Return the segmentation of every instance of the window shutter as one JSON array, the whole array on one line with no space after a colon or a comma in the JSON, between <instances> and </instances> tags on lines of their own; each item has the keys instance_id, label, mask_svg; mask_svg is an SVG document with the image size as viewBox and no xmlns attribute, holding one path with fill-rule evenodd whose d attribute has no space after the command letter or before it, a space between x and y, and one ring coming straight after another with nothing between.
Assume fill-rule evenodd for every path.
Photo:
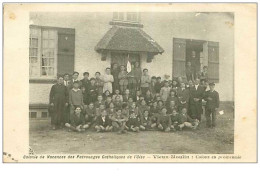
<instances>
[{"instance_id":1,"label":"window shutter","mask_svg":"<svg viewBox=\"0 0 260 181\"><path fill-rule=\"evenodd\" d=\"M73 29L69 29L62 28L58 29L58 53L57 70L57 74L59 75L63 75L66 73L72 74L74 70L75 49L75 30Z\"/></svg>"},{"instance_id":2,"label":"window shutter","mask_svg":"<svg viewBox=\"0 0 260 181\"><path fill-rule=\"evenodd\" d=\"M208 42L208 77L210 82L214 82L217 83L219 82L219 43L217 42Z\"/></svg>"},{"instance_id":3,"label":"window shutter","mask_svg":"<svg viewBox=\"0 0 260 181\"><path fill-rule=\"evenodd\" d=\"M173 73L172 77L183 77L184 80L186 80L185 68L186 60L186 41L185 39L173 38L173 69Z\"/></svg>"}]
</instances>

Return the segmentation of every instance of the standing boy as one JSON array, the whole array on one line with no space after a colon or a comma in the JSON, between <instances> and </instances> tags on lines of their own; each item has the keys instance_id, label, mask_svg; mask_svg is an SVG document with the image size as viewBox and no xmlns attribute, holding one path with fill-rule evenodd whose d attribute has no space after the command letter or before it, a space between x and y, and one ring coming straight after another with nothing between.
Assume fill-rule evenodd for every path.
<instances>
[{"instance_id":1,"label":"standing boy","mask_svg":"<svg viewBox=\"0 0 260 181\"><path fill-rule=\"evenodd\" d=\"M96 72L95 75L95 85L97 88L98 95L102 95L103 91L103 88L104 82L101 78L101 76L100 72Z\"/></svg>"},{"instance_id":2,"label":"standing boy","mask_svg":"<svg viewBox=\"0 0 260 181\"><path fill-rule=\"evenodd\" d=\"M150 84L150 80L151 82L150 77L148 74L148 69L144 68L146 69L143 69L143 74L141 78L141 91L144 96L147 91L148 89L149 91Z\"/></svg>"},{"instance_id":3,"label":"standing boy","mask_svg":"<svg viewBox=\"0 0 260 181\"><path fill-rule=\"evenodd\" d=\"M70 116L72 116L74 112L76 106L77 107L81 107L82 110L84 106L83 99L83 94L81 89L79 89L79 82L75 81L74 83L73 81L73 87L70 91L69 96L70 112Z\"/></svg>"},{"instance_id":4,"label":"standing boy","mask_svg":"<svg viewBox=\"0 0 260 181\"><path fill-rule=\"evenodd\" d=\"M216 125L216 111L219 107L219 96L218 92L214 90L215 88L215 84L213 83L211 83L209 84L210 90L206 92L204 98L206 101L206 108L205 106L206 114L207 126L210 127L215 127Z\"/></svg>"}]
</instances>

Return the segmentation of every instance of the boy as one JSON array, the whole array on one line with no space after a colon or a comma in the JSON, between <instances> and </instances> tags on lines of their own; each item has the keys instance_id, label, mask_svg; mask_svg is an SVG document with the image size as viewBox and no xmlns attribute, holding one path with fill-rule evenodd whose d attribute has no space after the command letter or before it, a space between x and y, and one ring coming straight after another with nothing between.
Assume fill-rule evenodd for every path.
<instances>
[{"instance_id":1,"label":"boy","mask_svg":"<svg viewBox=\"0 0 260 181\"><path fill-rule=\"evenodd\" d=\"M101 76L100 72L96 72L95 75L95 85L97 88L97 93L100 95L102 95L103 91L103 87L104 83L102 79L101 80Z\"/></svg>"},{"instance_id":2,"label":"boy","mask_svg":"<svg viewBox=\"0 0 260 181\"><path fill-rule=\"evenodd\" d=\"M131 107L134 102L132 97L129 97L128 100L127 105L128 103L128 107Z\"/></svg>"},{"instance_id":3,"label":"boy","mask_svg":"<svg viewBox=\"0 0 260 181\"><path fill-rule=\"evenodd\" d=\"M140 120L138 116L132 111L131 110L130 115L127 122L126 121L126 126L125 126L127 130L129 130L135 132L139 132Z\"/></svg>"},{"instance_id":4,"label":"boy","mask_svg":"<svg viewBox=\"0 0 260 181\"><path fill-rule=\"evenodd\" d=\"M97 88L95 84L95 79L93 78L90 79L90 84L88 88L87 100L85 101L89 104L91 102L96 102L97 98L98 92Z\"/></svg>"},{"instance_id":5,"label":"boy","mask_svg":"<svg viewBox=\"0 0 260 181\"><path fill-rule=\"evenodd\" d=\"M81 81L78 80L79 73L77 72L73 72L72 77L71 83L69 89L72 89L73 87L73 83L75 82L79 82L79 88L81 88L82 84L81 85Z\"/></svg>"},{"instance_id":6,"label":"boy","mask_svg":"<svg viewBox=\"0 0 260 181\"><path fill-rule=\"evenodd\" d=\"M201 71L200 80L203 81L203 79L206 83L208 80L208 67L206 66L204 66L203 69L202 73Z\"/></svg>"},{"instance_id":7,"label":"boy","mask_svg":"<svg viewBox=\"0 0 260 181\"><path fill-rule=\"evenodd\" d=\"M83 99L83 94L81 89L79 89L79 82L75 81L74 83L73 81L73 87L70 91L69 96L70 112L71 117L72 116L74 112L76 106L77 107L81 107L82 110L84 106Z\"/></svg>"},{"instance_id":8,"label":"boy","mask_svg":"<svg viewBox=\"0 0 260 181\"><path fill-rule=\"evenodd\" d=\"M146 105L146 101L144 100L142 100L140 105L138 106L139 112L140 117L142 118L145 110L149 110L150 108L150 107Z\"/></svg>"},{"instance_id":9,"label":"boy","mask_svg":"<svg viewBox=\"0 0 260 181\"><path fill-rule=\"evenodd\" d=\"M69 79L69 75L70 74L66 73L64 75L64 84L68 89L68 90L72 87L71 82Z\"/></svg>"},{"instance_id":10,"label":"boy","mask_svg":"<svg viewBox=\"0 0 260 181\"><path fill-rule=\"evenodd\" d=\"M150 116L149 115L149 111L147 110L145 110L143 114L143 117L141 117L141 122L140 129L143 130L152 130L150 129L156 127L156 123L153 123L152 125L152 121Z\"/></svg>"},{"instance_id":11,"label":"boy","mask_svg":"<svg viewBox=\"0 0 260 181\"><path fill-rule=\"evenodd\" d=\"M112 122L108 116L107 117L107 113L105 109L103 110L102 110L101 114L98 118L97 116L97 123L95 127L96 131L99 132L111 132L113 128L112 123Z\"/></svg>"},{"instance_id":12,"label":"boy","mask_svg":"<svg viewBox=\"0 0 260 181\"><path fill-rule=\"evenodd\" d=\"M115 101L116 97L119 96L120 97L120 101L123 102L123 97L120 93L119 89L117 89L116 88L115 93L112 97L112 100Z\"/></svg>"},{"instance_id":13,"label":"boy","mask_svg":"<svg viewBox=\"0 0 260 181\"><path fill-rule=\"evenodd\" d=\"M171 127L171 120L169 115L167 115L167 110L164 106L164 108L162 108L161 112L162 112L161 114L158 118L158 123L157 121L158 129L162 131L169 132Z\"/></svg>"},{"instance_id":14,"label":"boy","mask_svg":"<svg viewBox=\"0 0 260 181\"><path fill-rule=\"evenodd\" d=\"M90 103L85 109L85 118L86 122L90 125L95 121L96 117L96 110L93 103Z\"/></svg>"},{"instance_id":15,"label":"boy","mask_svg":"<svg viewBox=\"0 0 260 181\"><path fill-rule=\"evenodd\" d=\"M155 87L155 91L156 93L160 93L160 91L162 87L163 86L161 81L161 77L157 77L156 80Z\"/></svg>"},{"instance_id":16,"label":"boy","mask_svg":"<svg viewBox=\"0 0 260 181\"><path fill-rule=\"evenodd\" d=\"M176 131L176 128L178 128L180 122L180 118L178 113L176 109L173 109L171 115L171 119L172 125L171 126L171 130Z\"/></svg>"},{"instance_id":17,"label":"boy","mask_svg":"<svg viewBox=\"0 0 260 181\"><path fill-rule=\"evenodd\" d=\"M122 114L122 110L121 109L117 109L115 114L113 115L111 119L112 121L112 125L115 130L118 130L119 135L120 134L128 132L125 130L126 120L126 116L125 118Z\"/></svg>"},{"instance_id":18,"label":"boy","mask_svg":"<svg viewBox=\"0 0 260 181\"><path fill-rule=\"evenodd\" d=\"M156 78L157 77L153 76L151 78L150 90L153 97L156 93L156 86L155 88L156 84Z\"/></svg>"},{"instance_id":19,"label":"boy","mask_svg":"<svg viewBox=\"0 0 260 181\"><path fill-rule=\"evenodd\" d=\"M161 98L164 103L166 102L168 97L170 93L171 87L170 89L169 84L167 80L164 84L164 87L161 88L160 93Z\"/></svg>"},{"instance_id":20,"label":"boy","mask_svg":"<svg viewBox=\"0 0 260 181\"><path fill-rule=\"evenodd\" d=\"M157 101L154 101L152 104L152 106L150 108L151 119L152 123L151 127L154 128L156 127L157 123L157 119L159 115L159 111L160 112L157 107Z\"/></svg>"},{"instance_id":21,"label":"boy","mask_svg":"<svg viewBox=\"0 0 260 181\"><path fill-rule=\"evenodd\" d=\"M112 97L111 96L107 96L105 102L105 107L108 108L109 108L109 105L112 101Z\"/></svg>"},{"instance_id":22,"label":"boy","mask_svg":"<svg viewBox=\"0 0 260 181\"><path fill-rule=\"evenodd\" d=\"M79 86L82 88L83 92L85 94L86 98L89 92L89 84L90 86L89 73L88 72L84 72L83 74L84 78L80 81L81 85Z\"/></svg>"},{"instance_id":23,"label":"boy","mask_svg":"<svg viewBox=\"0 0 260 181\"><path fill-rule=\"evenodd\" d=\"M177 110L178 108L178 107L175 102L173 99L172 102L171 100L167 108L167 114L172 114L173 110Z\"/></svg>"},{"instance_id":24,"label":"boy","mask_svg":"<svg viewBox=\"0 0 260 181\"><path fill-rule=\"evenodd\" d=\"M141 91L139 90L137 90L135 96L133 100L135 102L139 101L141 95Z\"/></svg>"},{"instance_id":25,"label":"boy","mask_svg":"<svg viewBox=\"0 0 260 181\"><path fill-rule=\"evenodd\" d=\"M216 111L219 107L219 95L217 91L215 91L215 84L213 83L211 83L209 84L210 90L206 92L204 98L206 102L205 112L206 116L207 123L207 127L211 127L212 128L216 126Z\"/></svg>"},{"instance_id":26,"label":"boy","mask_svg":"<svg viewBox=\"0 0 260 181\"><path fill-rule=\"evenodd\" d=\"M109 105L109 108L107 108L107 113L110 119L111 119L114 114L115 114L116 110L114 106L114 104L112 101Z\"/></svg>"},{"instance_id":27,"label":"boy","mask_svg":"<svg viewBox=\"0 0 260 181\"><path fill-rule=\"evenodd\" d=\"M85 124L84 116L81 113L81 108L76 106L75 111L70 117L70 123L66 123L65 126L69 128L69 130L71 130L79 132L85 131L89 126L88 124Z\"/></svg>"},{"instance_id":28,"label":"boy","mask_svg":"<svg viewBox=\"0 0 260 181\"><path fill-rule=\"evenodd\" d=\"M187 114L187 109L185 108L183 108L181 114L179 116L179 123L177 127L180 131L181 130L185 127L190 128L195 130L195 128L196 130L199 124L199 120L198 119L194 119L190 118Z\"/></svg>"},{"instance_id":29,"label":"boy","mask_svg":"<svg viewBox=\"0 0 260 181\"><path fill-rule=\"evenodd\" d=\"M116 109L121 109L122 107L121 97L120 96L116 96L115 98L114 105Z\"/></svg>"},{"instance_id":30,"label":"boy","mask_svg":"<svg viewBox=\"0 0 260 181\"><path fill-rule=\"evenodd\" d=\"M186 70L185 68L187 81L191 81L190 80L194 81L193 72L192 65L191 67L191 63L189 60L186 65Z\"/></svg>"},{"instance_id":31,"label":"boy","mask_svg":"<svg viewBox=\"0 0 260 181\"><path fill-rule=\"evenodd\" d=\"M148 74L148 69L144 68L146 69L143 69L143 75L141 77L141 91L144 96L145 94L149 88L150 86L150 81L151 83L150 76Z\"/></svg>"},{"instance_id":32,"label":"boy","mask_svg":"<svg viewBox=\"0 0 260 181\"><path fill-rule=\"evenodd\" d=\"M125 103L128 102L128 98L132 95L130 95L130 91L131 90L127 89L126 88L125 93L123 96L123 100L121 100Z\"/></svg>"},{"instance_id":33,"label":"boy","mask_svg":"<svg viewBox=\"0 0 260 181\"><path fill-rule=\"evenodd\" d=\"M98 108L102 105L105 105L105 101L104 103L102 95L98 95L97 100L98 101L96 101L94 106L96 107L94 108Z\"/></svg>"}]
</instances>

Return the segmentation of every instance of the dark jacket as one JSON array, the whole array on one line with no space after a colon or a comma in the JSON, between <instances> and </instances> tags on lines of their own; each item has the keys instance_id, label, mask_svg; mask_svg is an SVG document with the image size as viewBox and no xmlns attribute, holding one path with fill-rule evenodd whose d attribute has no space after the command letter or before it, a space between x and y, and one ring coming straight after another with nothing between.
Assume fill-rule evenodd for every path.
<instances>
[{"instance_id":1,"label":"dark jacket","mask_svg":"<svg viewBox=\"0 0 260 181\"><path fill-rule=\"evenodd\" d=\"M197 91L195 87L195 86L190 88L190 105L200 105L202 104L202 100L204 95L204 89L205 91L204 87L203 87L199 85L197 89ZM196 102L197 101L194 101L194 98L198 98L200 100Z\"/></svg>"},{"instance_id":2,"label":"dark jacket","mask_svg":"<svg viewBox=\"0 0 260 181\"><path fill-rule=\"evenodd\" d=\"M204 97L205 101L207 101L206 106L206 108L211 109L219 108L219 96L218 92L214 90L213 92L209 90L210 91L206 91ZM209 99L211 98L212 100Z\"/></svg>"},{"instance_id":3,"label":"dark jacket","mask_svg":"<svg viewBox=\"0 0 260 181\"><path fill-rule=\"evenodd\" d=\"M106 115L104 120L106 121L103 121L102 116L98 116L97 119L97 125L100 126L107 127L108 126L112 126L112 122L110 118L107 116Z\"/></svg>"},{"instance_id":4,"label":"dark jacket","mask_svg":"<svg viewBox=\"0 0 260 181\"><path fill-rule=\"evenodd\" d=\"M56 84L52 86L50 93L49 100L50 104L53 103L55 104L59 102L60 103L64 103L64 104L69 102L69 93L67 87L63 84Z\"/></svg>"},{"instance_id":5,"label":"dark jacket","mask_svg":"<svg viewBox=\"0 0 260 181\"><path fill-rule=\"evenodd\" d=\"M77 127L77 126L85 124L85 118L82 113L81 115L80 113L80 117L79 117L74 113L71 117L70 119L71 123L72 126Z\"/></svg>"}]
</instances>

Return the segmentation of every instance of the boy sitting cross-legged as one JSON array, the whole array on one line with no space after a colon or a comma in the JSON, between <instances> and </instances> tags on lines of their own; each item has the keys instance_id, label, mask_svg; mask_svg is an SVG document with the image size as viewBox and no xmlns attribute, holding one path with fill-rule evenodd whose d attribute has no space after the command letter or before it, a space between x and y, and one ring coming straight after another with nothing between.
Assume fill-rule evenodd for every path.
<instances>
[{"instance_id":1,"label":"boy sitting cross-legged","mask_svg":"<svg viewBox=\"0 0 260 181\"><path fill-rule=\"evenodd\" d=\"M185 108L183 108L181 114L179 114L180 121L179 124L177 128L180 130L181 130L185 127L190 128L195 130L195 128L196 130L199 124L199 120L198 119L194 119L190 118L187 114L187 109Z\"/></svg>"},{"instance_id":2,"label":"boy sitting cross-legged","mask_svg":"<svg viewBox=\"0 0 260 181\"><path fill-rule=\"evenodd\" d=\"M89 126L88 124L85 124L85 119L83 115L81 113L81 107L76 107L74 111L74 115L73 113L70 117L70 123L66 123L65 126L71 130L79 132L85 131Z\"/></svg>"},{"instance_id":3,"label":"boy sitting cross-legged","mask_svg":"<svg viewBox=\"0 0 260 181\"><path fill-rule=\"evenodd\" d=\"M140 129L143 130L150 130L156 126L156 124L155 122L153 126L151 118L149 115L149 111L147 110L145 110L142 117L141 118L141 122Z\"/></svg>"},{"instance_id":4,"label":"boy sitting cross-legged","mask_svg":"<svg viewBox=\"0 0 260 181\"><path fill-rule=\"evenodd\" d=\"M100 116L97 117L96 124L95 128L97 132L108 132L112 131L113 127L112 125L112 121L110 119L107 115L107 111L104 109L103 109Z\"/></svg>"},{"instance_id":5,"label":"boy sitting cross-legged","mask_svg":"<svg viewBox=\"0 0 260 181\"><path fill-rule=\"evenodd\" d=\"M167 113L167 109L164 107L163 109L162 107L161 114L158 118L158 124L157 122L158 128L158 129L162 131L169 132L170 130L171 125L171 121L170 116L165 113Z\"/></svg>"},{"instance_id":6,"label":"boy sitting cross-legged","mask_svg":"<svg viewBox=\"0 0 260 181\"><path fill-rule=\"evenodd\" d=\"M112 125L114 129L118 131L119 134L128 132L125 129L126 122L127 118L122 115L122 111L119 107L117 110L116 108L116 113L112 116L111 121L112 119Z\"/></svg>"},{"instance_id":7,"label":"boy sitting cross-legged","mask_svg":"<svg viewBox=\"0 0 260 181\"><path fill-rule=\"evenodd\" d=\"M130 131L136 132L140 132L139 131L140 127L139 129L140 123L140 118L136 115L134 111L131 111L127 122L126 123L126 129Z\"/></svg>"}]
</instances>

